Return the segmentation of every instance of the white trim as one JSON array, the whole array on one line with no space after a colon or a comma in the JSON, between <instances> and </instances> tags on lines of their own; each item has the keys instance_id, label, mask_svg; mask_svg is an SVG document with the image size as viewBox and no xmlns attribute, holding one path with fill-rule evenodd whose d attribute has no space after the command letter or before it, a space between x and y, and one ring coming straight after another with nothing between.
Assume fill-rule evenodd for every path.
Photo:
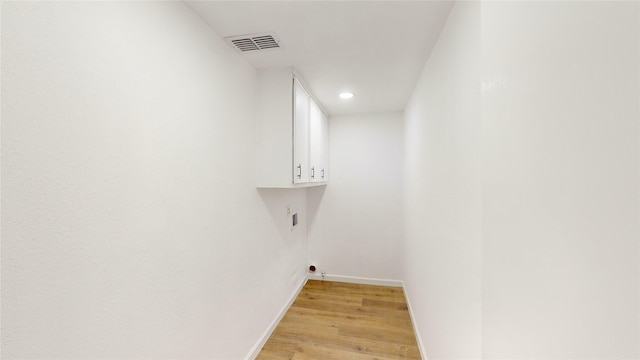
<instances>
[{"instance_id":1,"label":"white trim","mask_svg":"<svg viewBox=\"0 0 640 360\"><path fill-rule=\"evenodd\" d=\"M297 290L293 292L289 300L284 305L280 310L277 315L263 334L253 347L245 358L245 360L251 360L255 359L279 323L295 300L303 288L309 278L304 277L297 288Z\"/></svg>"},{"instance_id":2,"label":"white trim","mask_svg":"<svg viewBox=\"0 0 640 360\"><path fill-rule=\"evenodd\" d=\"M380 279L372 278L357 277L338 275L326 274L323 279L322 274L316 273L308 275L308 279L313 280L320 280L340 282L353 283L371 285L376 285L398 287L403 287L403 282L399 280Z\"/></svg>"},{"instance_id":3,"label":"white trim","mask_svg":"<svg viewBox=\"0 0 640 360\"><path fill-rule=\"evenodd\" d=\"M402 282L402 286L404 291L405 300L408 308L408 310L413 327L421 358L427 360L426 353L422 339L420 335L412 308L407 291L406 287L404 286L404 282Z\"/></svg>"}]
</instances>

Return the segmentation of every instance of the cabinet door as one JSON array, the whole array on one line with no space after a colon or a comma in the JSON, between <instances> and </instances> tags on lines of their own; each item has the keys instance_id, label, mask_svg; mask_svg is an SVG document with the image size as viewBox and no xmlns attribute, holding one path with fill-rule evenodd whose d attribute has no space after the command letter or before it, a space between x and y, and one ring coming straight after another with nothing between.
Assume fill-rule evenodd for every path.
<instances>
[{"instance_id":1,"label":"cabinet door","mask_svg":"<svg viewBox=\"0 0 640 360\"><path fill-rule=\"evenodd\" d=\"M321 161L320 159L321 166L319 174L321 181L329 181L329 125L327 117L321 112L321 138L320 142L321 146Z\"/></svg>"},{"instance_id":2,"label":"cabinet door","mask_svg":"<svg viewBox=\"0 0 640 360\"><path fill-rule=\"evenodd\" d=\"M294 80L294 92L293 133L293 183L305 183L309 182L309 176L310 172L309 165L309 113L310 99L307 93L298 82Z\"/></svg>"},{"instance_id":3,"label":"cabinet door","mask_svg":"<svg viewBox=\"0 0 640 360\"><path fill-rule=\"evenodd\" d=\"M327 127L327 123L326 118L317 105L311 99L310 104L310 125L309 129L310 147L310 182L321 182L326 181L327 176L326 169L325 139L327 139L326 133Z\"/></svg>"}]
</instances>

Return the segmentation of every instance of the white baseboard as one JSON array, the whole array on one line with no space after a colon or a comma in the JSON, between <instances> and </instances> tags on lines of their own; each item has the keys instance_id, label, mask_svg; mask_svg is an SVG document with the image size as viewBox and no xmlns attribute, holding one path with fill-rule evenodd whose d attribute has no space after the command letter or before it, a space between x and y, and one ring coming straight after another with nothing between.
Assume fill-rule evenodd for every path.
<instances>
[{"instance_id":1,"label":"white baseboard","mask_svg":"<svg viewBox=\"0 0 640 360\"><path fill-rule=\"evenodd\" d=\"M380 279L372 278L357 277L338 275L326 274L323 279L321 274L315 273L307 275L310 280L320 280L341 282L362 284L371 285L389 286L396 287L403 287L403 282L399 280Z\"/></svg>"},{"instance_id":2,"label":"white baseboard","mask_svg":"<svg viewBox=\"0 0 640 360\"><path fill-rule=\"evenodd\" d=\"M422 359L427 360L426 353L422 339L420 335L412 308L407 291L406 287L404 286L404 282L402 282L402 286L404 290L405 300L407 304L408 310L413 327L420 354Z\"/></svg>"},{"instance_id":3,"label":"white baseboard","mask_svg":"<svg viewBox=\"0 0 640 360\"><path fill-rule=\"evenodd\" d=\"M245 358L245 360L251 360L255 359L279 323L295 300L308 280L306 276L302 280L296 290L291 296L287 303L281 308L276 317L265 331L258 341L253 347Z\"/></svg>"}]
</instances>

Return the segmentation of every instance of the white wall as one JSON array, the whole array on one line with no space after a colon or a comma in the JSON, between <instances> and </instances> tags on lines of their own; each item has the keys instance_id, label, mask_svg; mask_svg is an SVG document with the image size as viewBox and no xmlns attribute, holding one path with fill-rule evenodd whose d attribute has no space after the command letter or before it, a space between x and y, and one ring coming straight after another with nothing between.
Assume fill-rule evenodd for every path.
<instances>
[{"instance_id":1,"label":"white wall","mask_svg":"<svg viewBox=\"0 0 640 360\"><path fill-rule=\"evenodd\" d=\"M639 193L639 135L639 31L638 2L584 2L492 3L482 4L483 92L483 223L483 354L485 358L556 359L638 359L638 319L640 304L638 283Z\"/></svg>"},{"instance_id":2,"label":"white wall","mask_svg":"<svg viewBox=\"0 0 640 360\"><path fill-rule=\"evenodd\" d=\"M308 188L309 224L309 261L318 265L318 272L326 271L329 275L335 275L397 280L401 279L402 229L401 205L403 134L402 113L384 113L378 114L335 116L330 118L329 125L330 178L328 186Z\"/></svg>"},{"instance_id":3,"label":"white wall","mask_svg":"<svg viewBox=\"0 0 640 360\"><path fill-rule=\"evenodd\" d=\"M405 111L406 147L405 215L406 219L405 281L429 360L470 358L503 359L637 359L639 346L639 164L639 4L635 2L485 2L481 4L457 3Z\"/></svg>"},{"instance_id":4,"label":"white wall","mask_svg":"<svg viewBox=\"0 0 640 360\"><path fill-rule=\"evenodd\" d=\"M2 358L210 358L243 359L306 275L306 191L257 191L254 186L254 145L253 98L256 72L206 27L181 3L92 3L2 2ZM288 204L301 211L302 227L291 233L285 211Z\"/></svg>"},{"instance_id":5,"label":"white wall","mask_svg":"<svg viewBox=\"0 0 640 360\"><path fill-rule=\"evenodd\" d=\"M481 176L480 167L481 145L481 105L478 79L480 67L480 6L479 2L462 2L455 4L437 43L431 54L405 111L405 155L404 212L405 218L404 279L407 293L413 308L417 328L429 359L476 359L481 357L481 267Z\"/></svg>"}]
</instances>

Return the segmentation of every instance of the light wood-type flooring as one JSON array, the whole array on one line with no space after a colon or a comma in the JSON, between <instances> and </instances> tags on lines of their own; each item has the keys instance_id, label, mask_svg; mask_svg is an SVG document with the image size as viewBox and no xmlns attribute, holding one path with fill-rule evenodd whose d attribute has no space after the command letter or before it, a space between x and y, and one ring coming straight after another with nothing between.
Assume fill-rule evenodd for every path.
<instances>
[{"instance_id":1,"label":"light wood-type flooring","mask_svg":"<svg viewBox=\"0 0 640 360\"><path fill-rule=\"evenodd\" d=\"M319 359L325 360L336 359L421 359L402 288L324 281L309 280L270 337L256 358L261 360L278 359L291 359L296 360Z\"/></svg>"}]
</instances>

